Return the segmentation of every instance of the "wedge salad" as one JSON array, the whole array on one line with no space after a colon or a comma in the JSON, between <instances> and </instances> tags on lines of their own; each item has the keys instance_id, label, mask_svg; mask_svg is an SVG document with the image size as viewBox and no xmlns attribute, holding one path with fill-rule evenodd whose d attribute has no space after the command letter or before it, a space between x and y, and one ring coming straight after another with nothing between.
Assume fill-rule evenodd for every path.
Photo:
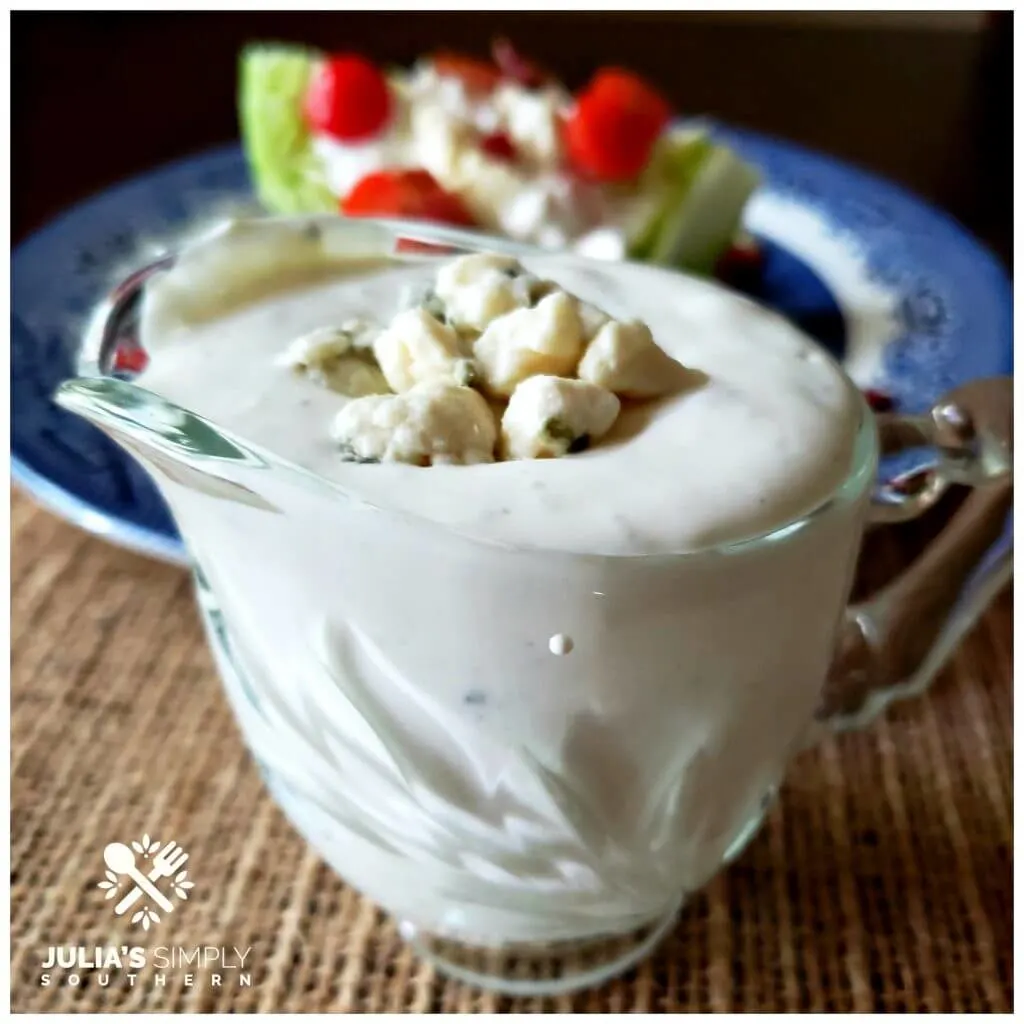
<instances>
[{"instance_id":1,"label":"wedge salad","mask_svg":"<svg viewBox=\"0 0 1024 1024\"><path fill-rule=\"evenodd\" d=\"M497 41L490 62L455 53L436 53L408 69L384 69L358 54L328 54L290 45L251 45L240 60L239 108L244 146L259 200L272 214L338 211L344 215L402 217L469 226L550 249L571 248L596 258L641 260L710 275L738 240L743 207L759 182L758 172L700 128L680 128L667 101L641 77L620 68L601 68L576 95L504 41Z\"/></svg>"}]
</instances>

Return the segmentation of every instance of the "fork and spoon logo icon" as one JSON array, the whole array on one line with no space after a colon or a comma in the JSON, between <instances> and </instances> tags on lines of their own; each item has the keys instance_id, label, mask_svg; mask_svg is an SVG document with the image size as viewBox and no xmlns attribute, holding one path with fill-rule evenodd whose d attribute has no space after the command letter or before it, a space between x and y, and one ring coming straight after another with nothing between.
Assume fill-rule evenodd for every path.
<instances>
[{"instance_id":1,"label":"fork and spoon logo icon","mask_svg":"<svg viewBox=\"0 0 1024 1024\"><path fill-rule=\"evenodd\" d=\"M134 884L114 907L115 916L123 916L145 897L150 901L132 915L131 922L148 930L151 923L159 922L160 916L149 904L154 905L166 913L172 912L175 906L167 896L172 894L180 900L187 899L193 884L188 878L188 870L182 870L189 856L180 845L171 840L162 844L145 834L140 842L133 842L131 846L117 842L106 845L103 855L107 869L105 880L97 884L106 891L106 900L119 895L122 876ZM171 879L170 894L163 893L156 883L163 879Z\"/></svg>"}]
</instances>

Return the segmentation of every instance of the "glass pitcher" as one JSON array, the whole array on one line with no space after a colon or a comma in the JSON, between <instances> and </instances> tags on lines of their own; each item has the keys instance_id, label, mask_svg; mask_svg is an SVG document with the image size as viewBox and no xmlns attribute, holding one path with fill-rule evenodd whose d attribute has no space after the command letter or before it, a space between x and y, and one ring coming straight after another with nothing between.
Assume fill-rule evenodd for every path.
<instances>
[{"instance_id":1,"label":"glass pitcher","mask_svg":"<svg viewBox=\"0 0 1024 1024\"><path fill-rule=\"evenodd\" d=\"M1010 379L975 381L943 398L928 415L875 417L863 404L854 458L843 482L819 509L759 537L679 555L603 556L502 546L411 515L378 507L112 372L113 354L132 323L145 282L174 265L170 256L134 275L97 311L84 346L81 377L63 384L55 399L108 433L147 469L172 510L190 557L203 621L228 699L269 790L297 829L343 878L390 913L417 952L457 978L512 994L553 994L598 983L638 962L670 930L687 898L739 853L756 831L793 755L831 730L864 725L893 700L924 689L952 647L1011 573L1011 553L984 559L1012 504ZM869 524L909 519L933 505L951 482L975 488L953 521L918 561L865 604L846 606L863 535ZM525 247L460 231L394 222L311 218L333 256L423 261L481 249L524 255ZM877 479L880 449L932 445L936 462L924 485L911 493Z\"/></svg>"}]
</instances>

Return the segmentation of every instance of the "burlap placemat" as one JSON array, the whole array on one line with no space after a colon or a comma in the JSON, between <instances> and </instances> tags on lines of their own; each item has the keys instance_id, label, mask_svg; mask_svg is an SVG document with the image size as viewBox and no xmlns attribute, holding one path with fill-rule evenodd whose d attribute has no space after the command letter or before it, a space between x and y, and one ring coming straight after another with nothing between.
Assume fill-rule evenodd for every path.
<instances>
[{"instance_id":1,"label":"burlap placemat","mask_svg":"<svg viewBox=\"0 0 1024 1024\"><path fill-rule=\"evenodd\" d=\"M1012 1009L1012 782L1011 603L1007 592L970 636L927 698L898 708L866 734L843 736L796 763L777 809L744 856L689 907L677 931L648 964L593 992L555 999L511 1001L449 982L411 956L386 918L342 884L304 845L266 796L219 690L183 572L110 548L15 497L12 503L12 1006L17 1011L485 1011L489 1010L676 1011L696 1010L1005 1011ZM144 837L185 848L191 890L147 932L103 898L103 848ZM49 947L86 947L77 957L95 957L95 947L143 947L150 962L140 970L46 969ZM156 959L156 951L197 948L226 949L225 966L173 968Z\"/></svg>"}]
</instances>

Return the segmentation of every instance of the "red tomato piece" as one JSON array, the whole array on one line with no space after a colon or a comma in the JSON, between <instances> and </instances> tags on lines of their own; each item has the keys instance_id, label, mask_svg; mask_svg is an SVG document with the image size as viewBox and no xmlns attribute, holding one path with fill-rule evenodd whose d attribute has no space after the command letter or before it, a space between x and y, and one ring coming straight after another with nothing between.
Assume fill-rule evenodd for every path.
<instances>
[{"instance_id":1,"label":"red tomato piece","mask_svg":"<svg viewBox=\"0 0 1024 1024\"><path fill-rule=\"evenodd\" d=\"M483 137L480 144L483 151L496 159L513 162L517 159L518 154L514 143L507 133L499 131Z\"/></svg>"},{"instance_id":2,"label":"red tomato piece","mask_svg":"<svg viewBox=\"0 0 1024 1024\"><path fill-rule=\"evenodd\" d=\"M456 254L457 250L449 246L433 243L424 242L416 239L406 238L399 238L396 243L396 252L400 253L433 255L439 256Z\"/></svg>"},{"instance_id":3,"label":"red tomato piece","mask_svg":"<svg viewBox=\"0 0 1024 1024\"><path fill-rule=\"evenodd\" d=\"M390 119L392 102L389 86L383 74L373 63L357 55L342 54L329 57L313 73L306 93L304 109L307 122L313 130L327 134L343 141L356 141L368 139L379 133Z\"/></svg>"},{"instance_id":4,"label":"red tomato piece","mask_svg":"<svg viewBox=\"0 0 1024 1024\"><path fill-rule=\"evenodd\" d=\"M113 370L120 372L135 374L141 373L148 364L148 355L141 347L133 346L121 346L116 351L114 357Z\"/></svg>"},{"instance_id":5,"label":"red tomato piece","mask_svg":"<svg viewBox=\"0 0 1024 1024\"><path fill-rule=\"evenodd\" d=\"M462 226L474 226L474 219L460 198L442 188L428 171L422 170L385 170L372 173L361 179L340 203L341 213L355 217L392 217L431 221Z\"/></svg>"},{"instance_id":6,"label":"red tomato piece","mask_svg":"<svg viewBox=\"0 0 1024 1024\"><path fill-rule=\"evenodd\" d=\"M619 69L603 69L577 97L576 104L565 125L565 141L571 162L582 174L600 181L627 181L636 178L648 163L654 144L671 117L671 108L663 97L636 75Z\"/></svg>"},{"instance_id":7,"label":"red tomato piece","mask_svg":"<svg viewBox=\"0 0 1024 1024\"><path fill-rule=\"evenodd\" d=\"M874 412L884 413L891 411L894 407L894 400L888 393L878 389L865 389L863 392L865 399Z\"/></svg>"},{"instance_id":8,"label":"red tomato piece","mask_svg":"<svg viewBox=\"0 0 1024 1024\"><path fill-rule=\"evenodd\" d=\"M746 290L753 286L760 278L763 267L764 257L759 245L754 240L744 240L735 243L721 255L715 267L715 274L720 280L733 285L741 290Z\"/></svg>"},{"instance_id":9,"label":"red tomato piece","mask_svg":"<svg viewBox=\"0 0 1024 1024\"><path fill-rule=\"evenodd\" d=\"M486 61L466 55L445 51L433 55L431 62L438 75L459 78L469 92L486 93L492 91L502 78L501 74L497 67Z\"/></svg>"}]
</instances>

